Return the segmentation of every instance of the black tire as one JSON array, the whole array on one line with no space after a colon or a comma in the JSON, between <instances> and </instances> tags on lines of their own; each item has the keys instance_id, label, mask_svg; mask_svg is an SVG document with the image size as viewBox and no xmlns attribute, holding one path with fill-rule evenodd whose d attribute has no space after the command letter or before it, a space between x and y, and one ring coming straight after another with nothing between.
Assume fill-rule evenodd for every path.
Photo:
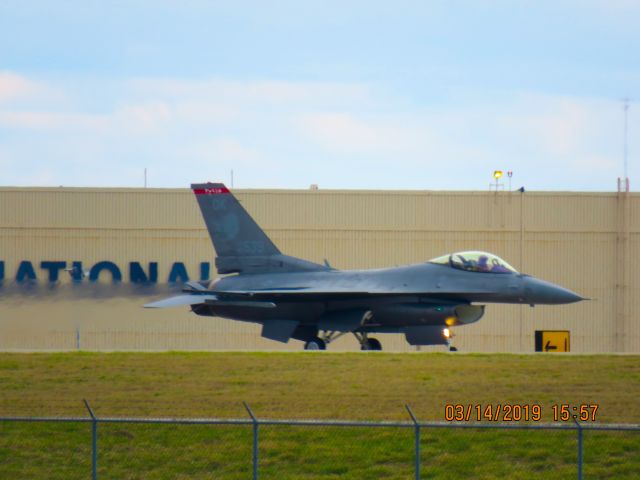
<instances>
[{"instance_id":1,"label":"black tire","mask_svg":"<svg viewBox=\"0 0 640 480\"><path fill-rule=\"evenodd\" d=\"M369 346L369 350L376 351L381 351L382 347L381 343L378 339L374 338L369 338L368 341Z\"/></svg>"},{"instance_id":2,"label":"black tire","mask_svg":"<svg viewBox=\"0 0 640 480\"><path fill-rule=\"evenodd\" d=\"M452 346L450 346L449 349L450 352L456 352L459 350L456 347Z\"/></svg>"},{"instance_id":3,"label":"black tire","mask_svg":"<svg viewBox=\"0 0 640 480\"><path fill-rule=\"evenodd\" d=\"M318 337L314 337L305 343L304 348L306 350L312 350L310 351L319 350L326 350L326 344L322 339Z\"/></svg>"},{"instance_id":4,"label":"black tire","mask_svg":"<svg viewBox=\"0 0 640 480\"><path fill-rule=\"evenodd\" d=\"M364 351L381 351L382 347L380 341L374 338L369 338L366 342L361 345L361 350Z\"/></svg>"}]
</instances>

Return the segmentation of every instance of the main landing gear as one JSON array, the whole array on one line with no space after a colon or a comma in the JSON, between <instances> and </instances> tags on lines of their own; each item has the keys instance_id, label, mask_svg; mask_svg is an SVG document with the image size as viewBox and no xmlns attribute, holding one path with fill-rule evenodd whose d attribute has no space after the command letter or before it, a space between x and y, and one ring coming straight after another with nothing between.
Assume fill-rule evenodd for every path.
<instances>
[{"instance_id":1,"label":"main landing gear","mask_svg":"<svg viewBox=\"0 0 640 480\"><path fill-rule=\"evenodd\" d=\"M319 337L314 337L305 342L304 346L304 350L314 351L317 350L326 350L328 344L345 334L347 332L342 332L338 333L334 332L328 332ZM382 347L381 342L375 338L369 338L366 333L352 332L360 344L360 349L363 351L381 351Z\"/></svg>"},{"instance_id":2,"label":"main landing gear","mask_svg":"<svg viewBox=\"0 0 640 480\"><path fill-rule=\"evenodd\" d=\"M326 350L326 342L322 339L318 337L314 337L306 342L304 346L305 351L306 350Z\"/></svg>"},{"instance_id":3,"label":"main landing gear","mask_svg":"<svg viewBox=\"0 0 640 480\"><path fill-rule=\"evenodd\" d=\"M369 338L366 333L352 332L360 344L360 349L363 351L382 351L382 346L379 340L375 338Z\"/></svg>"},{"instance_id":4,"label":"main landing gear","mask_svg":"<svg viewBox=\"0 0 640 480\"><path fill-rule=\"evenodd\" d=\"M307 340L304 346L304 350L326 350L326 346L333 341L350 332L346 331L325 331L319 336L315 336ZM379 340L375 338L369 338L367 332L355 331L351 331L359 342L361 351L382 351L382 346ZM371 311L365 311L359 325L356 329L364 328L365 324L373 317Z\"/></svg>"}]
</instances>

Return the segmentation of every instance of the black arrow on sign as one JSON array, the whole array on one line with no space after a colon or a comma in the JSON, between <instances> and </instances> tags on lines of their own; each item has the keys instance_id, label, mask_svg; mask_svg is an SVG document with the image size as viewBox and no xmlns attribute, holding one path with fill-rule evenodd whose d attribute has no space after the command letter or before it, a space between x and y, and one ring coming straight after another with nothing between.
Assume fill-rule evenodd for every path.
<instances>
[{"instance_id":1,"label":"black arrow on sign","mask_svg":"<svg viewBox=\"0 0 640 480\"><path fill-rule=\"evenodd\" d=\"M546 342L545 347L545 351L548 352L550 350L557 350L557 346L553 345L550 345L550 340Z\"/></svg>"}]
</instances>

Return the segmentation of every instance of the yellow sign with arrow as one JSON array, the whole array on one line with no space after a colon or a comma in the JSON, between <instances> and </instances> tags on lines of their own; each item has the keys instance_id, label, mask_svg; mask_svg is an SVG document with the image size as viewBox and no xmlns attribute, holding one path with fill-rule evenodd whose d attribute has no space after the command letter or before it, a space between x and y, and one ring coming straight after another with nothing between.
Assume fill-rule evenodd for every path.
<instances>
[{"instance_id":1,"label":"yellow sign with arrow","mask_svg":"<svg viewBox=\"0 0 640 480\"><path fill-rule=\"evenodd\" d=\"M535 331L535 352L570 352L570 331L550 330L546 330L544 331Z\"/></svg>"}]
</instances>

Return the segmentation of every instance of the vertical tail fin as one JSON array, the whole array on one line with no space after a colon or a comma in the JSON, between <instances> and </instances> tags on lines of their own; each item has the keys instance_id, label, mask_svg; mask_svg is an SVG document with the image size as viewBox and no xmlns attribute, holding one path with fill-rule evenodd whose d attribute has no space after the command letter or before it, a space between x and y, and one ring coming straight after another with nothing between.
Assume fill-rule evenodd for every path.
<instances>
[{"instance_id":1,"label":"vertical tail fin","mask_svg":"<svg viewBox=\"0 0 640 480\"><path fill-rule=\"evenodd\" d=\"M236 256L258 256L279 254L280 252L272 242L226 187L223 183L208 183L206 184L192 184L191 188L195 194L216 252L219 257Z\"/></svg>"},{"instance_id":2,"label":"vertical tail fin","mask_svg":"<svg viewBox=\"0 0 640 480\"><path fill-rule=\"evenodd\" d=\"M203 184L192 184L191 187L196 197L217 255L216 262L217 269L220 274L240 272L252 273L272 271L288 271L326 269L325 267L303 260L283 255L232 194L223 183L207 183Z\"/></svg>"}]
</instances>

